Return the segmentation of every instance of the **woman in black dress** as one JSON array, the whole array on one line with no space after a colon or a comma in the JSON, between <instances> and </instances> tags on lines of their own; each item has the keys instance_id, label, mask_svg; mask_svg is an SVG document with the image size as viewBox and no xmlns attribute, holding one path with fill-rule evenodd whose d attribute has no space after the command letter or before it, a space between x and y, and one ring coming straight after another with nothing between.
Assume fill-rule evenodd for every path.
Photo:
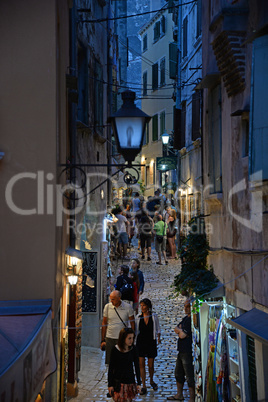
<instances>
[{"instance_id":1,"label":"woman in black dress","mask_svg":"<svg viewBox=\"0 0 268 402\"><path fill-rule=\"evenodd\" d=\"M134 332L131 328L125 327L120 331L117 345L112 348L108 373L108 386L109 394L112 395L115 402L131 402L139 391L141 382L140 377L139 361L136 347L134 345ZM134 363L137 382L138 386L136 385L133 367L133 363Z\"/></svg>"},{"instance_id":2,"label":"woman in black dress","mask_svg":"<svg viewBox=\"0 0 268 402\"><path fill-rule=\"evenodd\" d=\"M154 370L154 360L157 355L157 341L161 344L160 335L161 335L158 317L156 313L152 313L152 302L147 298L145 298L140 301L141 313L136 319L137 345L139 357L140 370L142 381L143 386L140 394L143 395L147 393L146 382L145 359L147 356L148 360L148 364L150 380L150 384L154 390L157 390L158 386L153 380Z\"/></svg>"}]
</instances>

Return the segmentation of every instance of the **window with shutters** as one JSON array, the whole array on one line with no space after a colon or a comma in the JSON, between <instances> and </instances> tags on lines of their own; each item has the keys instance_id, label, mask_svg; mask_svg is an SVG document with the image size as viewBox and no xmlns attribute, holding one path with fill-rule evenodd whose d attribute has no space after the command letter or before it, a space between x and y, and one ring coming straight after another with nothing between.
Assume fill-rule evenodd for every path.
<instances>
[{"instance_id":1,"label":"window with shutters","mask_svg":"<svg viewBox=\"0 0 268 402\"><path fill-rule=\"evenodd\" d=\"M103 91L104 93L103 86L103 72L101 64L95 59L94 78L95 76L94 85L94 96L95 94L94 101L95 99L94 106L94 123L96 130L100 133L102 133L103 129Z\"/></svg>"},{"instance_id":2,"label":"window with shutters","mask_svg":"<svg viewBox=\"0 0 268 402\"><path fill-rule=\"evenodd\" d=\"M146 96L147 94L147 71L143 73L143 96Z\"/></svg>"},{"instance_id":3,"label":"window with shutters","mask_svg":"<svg viewBox=\"0 0 268 402\"><path fill-rule=\"evenodd\" d=\"M165 58L162 58L160 62L160 86L164 86L165 84Z\"/></svg>"},{"instance_id":4,"label":"window with shutters","mask_svg":"<svg viewBox=\"0 0 268 402\"><path fill-rule=\"evenodd\" d=\"M160 137L165 131L165 111L162 111L160 114Z\"/></svg>"},{"instance_id":5,"label":"window with shutters","mask_svg":"<svg viewBox=\"0 0 268 402\"><path fill-rule=\"evenodd\" d=\"M159 40L160 36L160 21L157 21L154 26L154 36L153 41L156 42Z\"/></svg>"},{"instance_id":6,"label":"window with shutters","mask_svg":"<svg viewBox=\"0 0 268 402\"><path fill-rule=\"evenodd\" d=\"M147 40L148 38L146 33L143 38L143 52L144 52L148 49L147 45L148 47Z\"/></svg>"},{"instance_id":7,"label":"window with shutters","mask_svg":"<svg viewBox=\"0 0 268 402\"><path fill-rule=\"evenodd\" d=\"M201 98L201 91L196 91L192 96L192 141L195 141L196 139L201 137L201 115L200 111L201 101L200 96Z\"/></svg>"},{"instance_id":8,"label":"window with shutters","mask_svg":"<svg viewBox=\"0 0 268 402\"><path fill-rule=\"evenodd\" d=\"M161 18L161 36L165 35L166 29L166 17L163 15Z\"/></svg>"},{"instance_id":9,"label":"window with shutters","mask_svg":"<svg viewBox=\"0 0 268 402\"><path fill-rule=\"evenodd\" d=\"M158 139L158 114L157 114L153 116L152 121L152 141L157 141Z\"/></svg>"},{"instance_id":10,"label":"window with shutters","mask_svg":"<svg viewBox=\"0 0 268 402\"><path fill-rule=\"evenodd\" d=\"M268 142L268 124L267 101L266 103L268 88L268 34L255 39L253 43L252 74L252 80L253 86L252 91L250 112L250 145L249 149L250 155L249 154L250 172L254 180L268 180L268 160L267 156Z\"/></svg>"},{"instance_id":11,"label":"window with shutters","mask_svg":"<svg viewBox=\"0 0 268 402\"><path fill-rule=\"evenodd\" d=\"M209 95L209 116L208 114L209 122L209 129L208 142L209 148L208 152L209 158L209 169L210 191L211 193L215 193L222 192L222 165L221 156L222 152L221 139L221 92L219 84L214 89L210 90Z\"/></svg>"},{"instance_id":12,"label":"window with shutters","mask_svg":"<svg viewBox=\"0 0 268 402\"><path fill-rule=\"evenodd\" d=\"M177 43L175 42L173 42L169 44L169 77L172 79L176 79L177 74L178 70L178 58L177 47Z\"/></svg>"},{"instance_id":13,"label":"window with shutters","mask_svg":"<svg viewBox=\"0 0 268 402\"><path fill-rule=\"evenodd\" d=\"M174 137L173 144L173 148L179 150L185 147L185 135L186 109L186 105L184 101L182 104L182 109L177 109L174 105L173 122L173 133L174 131L173 139Z\"/></svg>"},{"instance_id":14,"label":"window with shutters","mask_svg":"<svg viewBox=\"0 0 268 402\"><path fill-rule=\"evenodd\" d=\"M77 116L78 120L83 123L87 125L88 123L88 71L87 56L87 52L85 47L79 47L78 52L78 95Z\"/></svg>"},{"instance_id":15,"label":"window with shutters","mask_svg":"<svg viewBox=\"0 0 268 402\"><path fill-rule=\"evenodd\" d=\"M155 63L152 67L152 90L156 90L158 87L158 63Z\"/></svg>"},{"instance_id":16,"label":"window with shutters","mask_svg":"<svg viewBox=\"0 0 268 402\"><path fill-rule=\"evenodd\" d=\"M183 57L186 57L187 55L187 46L188 36L187 38L188 30L188 16L186 16L183 21Z\"/></svg>"}]
</instances>

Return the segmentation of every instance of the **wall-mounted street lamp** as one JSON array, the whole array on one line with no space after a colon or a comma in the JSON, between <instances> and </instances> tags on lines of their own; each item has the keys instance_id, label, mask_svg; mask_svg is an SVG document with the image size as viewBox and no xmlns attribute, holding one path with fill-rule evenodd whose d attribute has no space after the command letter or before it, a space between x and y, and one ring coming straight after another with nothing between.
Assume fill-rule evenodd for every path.
<instances>
[{"instance_id":1,"label":"wall-mounted street lamp","mask_svg":"<svg viewBox=\"0 0 268 402\"><path fill-rule=\"evenodd\" d=\"M163 145L168 145L170 137L170 136L165 130L164 132L161 137L162 137L162 141Z\"/></svg>"},{"instance_id":2,"label":"wall-mounted street lamp","mask_svg":"<svg viewBox=\"0 0 268 402\"><path fill-rule=\"evenodd\" d=\"M120 109L113 115L109 119L112 125L118 151L130 165L141 150L143 142L146 126L146 124L150 121L151 117L138 108L134 103L136 96L135 92L128 90L122 93L122 97L123 103Z\"/></svg>"}]
</instances>

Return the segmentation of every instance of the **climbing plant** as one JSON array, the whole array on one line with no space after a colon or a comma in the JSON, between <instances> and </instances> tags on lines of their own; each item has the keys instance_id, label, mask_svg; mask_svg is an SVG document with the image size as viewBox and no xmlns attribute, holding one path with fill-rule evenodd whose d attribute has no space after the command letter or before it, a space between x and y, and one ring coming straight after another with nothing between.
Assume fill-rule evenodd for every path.
<instances>
[{"instance_id":1,"label":"climbing plant","mask_svg":"<svg viewBox=\"0 0 268 402\"><path fill-rule=\"evenodd\" d=\"M207 262L207 258L209 250L209 246L204 228L204 223L201 217L194 218L188 223L189 227L189 233L183 241L182 246L179 252L182 264L180 273L175 276L173 284L175 294L181 294L195 297L195 308L198 309L199 305L202 303L204 295L210 293L217 285L218 280L213 271L213 266L208 267Z\"/></svg>"}]
</instances>

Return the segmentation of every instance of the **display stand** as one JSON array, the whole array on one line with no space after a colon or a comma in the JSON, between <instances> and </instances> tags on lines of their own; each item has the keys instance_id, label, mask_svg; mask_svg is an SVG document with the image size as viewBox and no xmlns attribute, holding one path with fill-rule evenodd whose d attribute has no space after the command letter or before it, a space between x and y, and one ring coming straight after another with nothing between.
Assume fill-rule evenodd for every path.
<instances>
[{"instance_id":1,"label":"display stand","mask_svg":"<svg viewBox=\"0 0 268 402\"><path fill-rule=\"evenodd\" d=\"M228 349L229 371L229 376L231 395L231 400L237 402L241 402L241 398L240 375L239 352L239 347L237 334L237 330L228 323ZM235 317L235 309L233 306L227 305L227 316L232 318Z\"/></svg>"}]
</instances>

